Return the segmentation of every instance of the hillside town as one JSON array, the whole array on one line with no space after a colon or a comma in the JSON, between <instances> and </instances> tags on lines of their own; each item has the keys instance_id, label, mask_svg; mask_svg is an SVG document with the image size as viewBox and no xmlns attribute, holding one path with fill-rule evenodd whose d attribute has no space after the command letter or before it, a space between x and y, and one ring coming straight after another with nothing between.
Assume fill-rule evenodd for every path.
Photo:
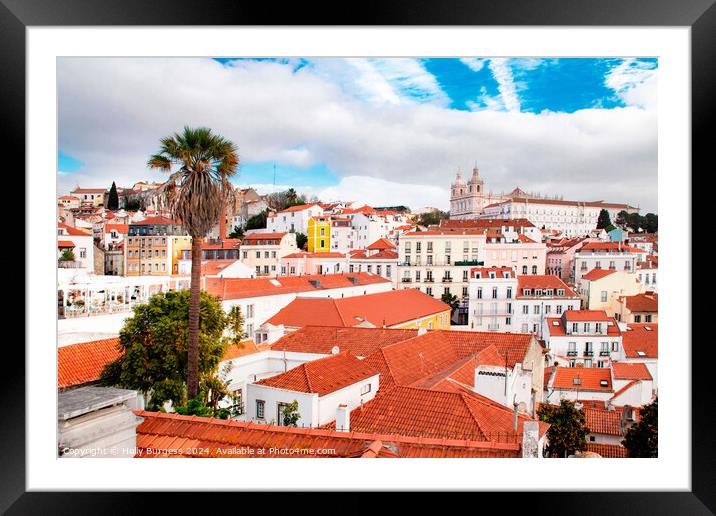
<instances>
[{"instance_id":1,"label":"hillside town","mask_svg":"<svg viewBox=\"0 0 716 516\"><path fill-rule=\"evenodd\" d=\"M564 200L558 192L492 192L476 166L465 179L459 171L450 185L449 209L401 206L398 194L393 206L371 206L346 199L317 199L291 189L262 195L256 189L222 186L220 215L202 239L195 239L167 200L167 183L138 182L132 185L81 185L57 198L58 416L58 456L67 457L106 455L125 457L285 457L402 458L406 457L615 458L646 456L639 436L654 429L658 384L658 217L629 204L594 199ZM193 275L201 294L197 398L186 395L187 318ZM200 257L193 261L193 242L200 240Z\"/></svg>"}]
</instances>

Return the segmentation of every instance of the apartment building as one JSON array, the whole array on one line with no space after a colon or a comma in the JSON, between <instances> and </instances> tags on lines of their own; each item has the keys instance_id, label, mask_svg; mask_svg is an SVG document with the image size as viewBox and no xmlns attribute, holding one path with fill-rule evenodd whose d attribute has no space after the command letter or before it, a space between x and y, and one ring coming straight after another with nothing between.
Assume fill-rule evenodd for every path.
<instances>
[{"instance_id":1,"label":"apartment building","mask_svg":"<svg viewBox=\"0 0 716 516\"><path fill-rule=\"evenodd\" d=\"M485 232L481 230L469 230L457 231L432 228L426 231L409 232L402 235L399 248L399 288L414 288L434 297L441 298L443 294L456 295L460 301L460 306L456 314L456 324L468 324L469 277L471 268L485 266Z\"/></svg>"},{"instance_id":2,"label":"apartment building","mask_svg":"<svg viewBox=\"0 0 716 516\"><path fill-rule=\"evenodd\" d=\"M546 318L553 317L559 317L566 312L580 309L580 299L577 293L556 276L547 275L527 276L517 275L516 313L513 320L516 324L513 331L536 334L541 340L544 336L542 333L543 323Z\"/></svg>"},{"instance_id":3,"label":"apartment building","mask_svg":"<svg viewBox=\"0 0 716 516\"><path fill-rule=\"evenodd\" d=\"M629 272L635 272L637 261L640 261L643 251L638 249L629 247L619 242L590 242L583 245L574 255L574 263L572 277L575 284L579 284L582 277L590 271L594 269L604 269Z\"/></svg>"},{"instance_id":4,"label":"apartment building","mask_svg":"<svg viewBox=\"0 0 716 516\"><path fill-rule=\"evenodd\" d=\"M645 289L636 274L632 272L618 271L614 269L594 269L581 277L578 289L584 308L591 310L610 310L614 304L617 297L637 295Z\"/></svg>"},{"instance_id":5,"label":"apartment building","mask_svg":"<svg viewBox=\"0 0 716 516\"><path fill-rule=\"evenodd\" d=\"M590 368L595 367L608 367L613 357L618 358L621 352L622 333L615 319L602 310L567 310L560 317L544 318L542 336L548 351L547 360L549 365Z\"/></svg>"},{"instance_id":6,"label":"apartment building","mask_svg":"<svg viewBox=\"0 0 716 516\"><path fill-rule=\"evenodd\" d=\"M191 249L191 238L178 221L161 216L145 218L143 221L133 222L128 225L128 233L124 244L125 253L124 257L125 275L129 276L144 275L170 275L179 273L179 264L184 250Z\"/></svg>"},{"instance_id":7,"label":"apartment building","mask_svg":"<svg viewBox=\"0 0 716 516\"><path fill-rule=\"evenodd\" d=\"M381 238L371 244L363 250L355 250L349 253L348 264L349 272L366 272L376 274L390 280L396 287L397 285L399 256L396 245L386 238Z\"/></svg>"},{"instance_id":8,"label":"apartment building","mask_svg":"<svg viewBox=\"0 0 716 516\"><path fill-rule=\"evenodd\" d=\"M296 237L296 233L274 232L263 232L246 235L242 241L240 253L242 263L255 269L257 277L262 276L274 277L278 275L281 269L281 259L284 257L297 251Z\"/></svg>"},{"instance_id":9,"label":"apartment building","mask_svg":"<svg viewBox=\"0 0 716 516\"><path fill-rule=\"evenodd\" d=\"M267 218L267 231L277 233L288 233L292 232L306 234L308 233L308 223L310 218L319 216L323 214L323 209L319 204L313 203L303 205L293 206L277 213L270 213Z\"/></svg>"},{"instance_id":10,"label":"apartment building","mask_svg":"<svg viewBox=\"0 0 716 516\"><path fill-rule=\"evenodd\" d=\"M330 217L326 216L316 216L308 218L307 233L307 250L311 253L326 253L331 251L331 224Z\"/></svg>"},{"instance_id":11,"label":"apartment building","mask_svg":"<svg viewBox=\"0 0 716 516\"><path fill-rule=\"evenodd\" d=\"M628 296L630 295L616 297L613 301L610 311L618 321L629 324L636 323L658 323L658 293L650 291L644 293Z\"/></svg>"}]
</instances>

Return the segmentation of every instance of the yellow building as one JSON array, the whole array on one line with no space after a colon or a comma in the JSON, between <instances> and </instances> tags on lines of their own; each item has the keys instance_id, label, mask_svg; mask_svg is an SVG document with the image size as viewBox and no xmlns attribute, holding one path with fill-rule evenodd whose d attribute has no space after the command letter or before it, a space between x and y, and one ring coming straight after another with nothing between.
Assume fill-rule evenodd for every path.
<instances>
[{"instance_id":1,"label":"yellow building","mask_svg":"<svg viewBox=\"0 0 716 516\"><path fill-rule=\"evenodd\" d=\"M139 222L129 224L124 249L125 257L125 276L148 275L165 275L178 274L179 262L182 258L182 251L186 250L191 248L191 240L179 222L162 217L151 217Z\"/></svg>"},{"instance_id":2,"label":"yellow building","mask_svg":"<svg viewBox=\"0 0 716 516\"><path fill-rule=\"evenodd\" d=\"M310 217L308 220L308 231L307 238L308 252L315 253L330 252L331 248L330 243L330 233L331 227L330 218L325 216L320 216L316 217Z\"/></svg>"}]
</instances>

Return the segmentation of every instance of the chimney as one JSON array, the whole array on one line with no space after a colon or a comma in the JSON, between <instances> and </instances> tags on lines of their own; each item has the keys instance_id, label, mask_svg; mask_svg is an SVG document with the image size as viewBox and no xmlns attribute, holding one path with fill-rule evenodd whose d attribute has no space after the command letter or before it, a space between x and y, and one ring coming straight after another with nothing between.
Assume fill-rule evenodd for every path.
<instances>
[{"instance_id":1,"label":"chimney","mask_svg":"<svg viewBox=\"0 0 716 516\"><path fill-rule=\"evenodd\" d=\"M523 426L522 455L523 458L540 458L539 447L539 425L537 421L526 421Z\"/></svg>"},{"instance_id":2,"label":"chimney","mask_svg":"<svg viewBox=\"0 0 716 516\"><path fill-rule=\"evenodd\" d=\"M518 405L516 401L513 401L513 428L516 432L517 431L518 423Z\"/></svg>"},{"instance_id":3,"label":"chimney","mask_svg":"<svg viewBox=\"0 0 716 516\"><path fill-rule=\"evenodd\" d=\"M346 404L340 404L337 409L336 414L336 430L342 432L350 432L350 413Z\"/></svg>"}]
</instances>

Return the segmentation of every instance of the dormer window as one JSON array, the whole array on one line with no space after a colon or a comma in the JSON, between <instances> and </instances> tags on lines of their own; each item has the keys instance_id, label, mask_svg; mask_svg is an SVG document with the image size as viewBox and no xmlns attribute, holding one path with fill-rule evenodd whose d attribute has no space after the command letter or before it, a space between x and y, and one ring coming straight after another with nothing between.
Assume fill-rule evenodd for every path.
<instances>
[{"instance_id":1,"label":"dormer window","mask_svg":"<svg viewBox=\"0 0 716 516\"><path fill-rule=\"evenodd\" d=\"M572 328L572 332L574 333L578 333L578 323L573 323Z\"/></svg>"},{"instance_id":2,"label":"dormer window","mask_svg":"<svg viewBox=\"0 0 716 516\"><path fill-rule=\"evenodd\" d=\"M557 295L560 296L564 296L565 294L565 293L564 289L558 289L557 291Z\"/></svg>"},{"instance_id":3,"label":"dormer window","mask_svg":"<svg viewBox=\"0 0 716 516\"><path fill-rule=\"evenodd\" d=\"M543 292L543 290L541 289L536 289L535 292L535 296L542 296Z\"/></svg>"},{"instance_id":4,"label":"dormer window","mask_svg":"<svg viewBox=\"0 0 716 516\"><path fill-rule=\"evenodd\" d=\"M531 294L531 289L523 289L523 295L528 296L532 295Z\"/></svg>"},{"instance_id":5,"label":"dormer window","mask_svg":"<svg viewBox=\"0 0 716 516\"><path fill-rule=\"evenodd\" d=\"M590 323L586 322L584 324L584 332L587 333L590 331Z\"/></svg>"}]
</instances>

